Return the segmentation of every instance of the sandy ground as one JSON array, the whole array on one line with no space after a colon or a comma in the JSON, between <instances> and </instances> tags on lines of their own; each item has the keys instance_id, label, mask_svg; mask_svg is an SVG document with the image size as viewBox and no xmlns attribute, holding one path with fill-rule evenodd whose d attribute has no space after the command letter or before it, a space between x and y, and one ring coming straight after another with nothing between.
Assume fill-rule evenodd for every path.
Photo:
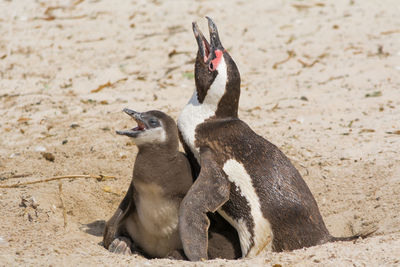
<instances>
[{"instance_id":1,"label":"sandy ground","mask_svg":"<svg viewBox=\"0 0 400 267\"><path fill-rule=\"evenodd\" d=\"M215 1L101 1L97 0L69 1L10 1L0 0L0 185L39 180L62 175L115 175L114 180L78 179L62 179L62 194L57 181L36 184L14 188L0 188L0 265L59 266L63 265L202 266L236 266L279 265L364 266L400 266L400 6L397 0L377 1ZM213 17L219 28L222 42L235 60L241 72L242 88L239 115L257 132L281 148L299 169L314 195L329 229L335 236L345 236L369 227L378 226L378 230L372 237L354 242L332 243L291 252L277 253L268 252L257 258L233 261L216 260L205 263L191 263L114 255L107 252L100 244L104 221L110 217L127 189L137 148L126 137L116 136L115 130L133 126L131 120L120 111L126 106L141 111L158 108L176 118L193 92L193 61L197 47L191 31L191 22L196 19L203 31L207 33L205 14ZM54 161L45 160L44 153L52 153ZM66 227L64 227L63 206L66 212Z\"/></svg>"}]
</instances>

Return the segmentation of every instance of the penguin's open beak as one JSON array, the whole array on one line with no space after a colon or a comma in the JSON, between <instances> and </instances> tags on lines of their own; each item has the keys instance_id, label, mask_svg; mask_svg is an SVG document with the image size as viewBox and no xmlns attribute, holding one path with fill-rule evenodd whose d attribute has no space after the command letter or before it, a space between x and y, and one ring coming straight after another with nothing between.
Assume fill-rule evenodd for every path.
<instances>
[{"instance_id":1,"label":"penguin's open beak","mask_svg":"<svg viewBox=\"0 0 400 267\"><path fill-rule=\"evenodd\" d=\"M222 45L219 37L218 30L216 25L211 18L207 17L206 17L208 21L208 24L210 36L210 41L211 51L213 51L217 49L223 51L224 49Z\"/></svg>"},{"instance_id":2,"label":"penguin's open beak","mask_svg":"<svg viewBox=\"0 0 400 267\"><path fill-rule=\"evenodd\" d=\"M200 54L204 61L205 62L206 62L214 55L214 51L218 49L222 51L224 50L224 49L220 41L218 31L216 26L212 19L208 17L206 17L208 21L208 24L210 36L210 43L209 43L200 30L196 22L192 23L193 32L195 36Z\"/></svg>"},{"instance_id":3,"label":"penguin's open beak","mask_svg":"<svg viewBox=\"0 0 400 267\"><path fill-rule=\"evenodd\" d=\"M202 33L198 27L197 23L193 21L192 25L193 31L198 45L198 49L202 58L204 59L204 62L206 62L209 56L210 52L210 46L207 40Z\"/></svg>"},{"instance_id":4,"label":"penguin's open beak","mask_svg":"<svg viewBox=\"0 0 400 267\"><path fill-rule=\"evenodd\" d=\"M146 128L147 128L144 120L142 116L142 113L131 110L127 108L124 108L123 111L130 116L137 122L138 126L129 130L117 131L116 132L117 134L122 135L131 136L129 137L134 137L134 138L138 136L138 134L146 130Z\"/></svg>"}]
</instances>

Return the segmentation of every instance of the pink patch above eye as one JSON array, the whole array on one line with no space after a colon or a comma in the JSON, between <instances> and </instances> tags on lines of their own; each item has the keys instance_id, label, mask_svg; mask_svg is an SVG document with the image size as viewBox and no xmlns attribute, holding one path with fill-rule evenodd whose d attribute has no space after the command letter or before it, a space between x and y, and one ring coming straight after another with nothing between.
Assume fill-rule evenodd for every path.
<instances>
[{"instance_id":1,"label":"pink patch above eye","mask_svg":"<svg viewBox=\"0 0 400 267\"><path fill-rule=\"evenodd\" d=\"M221 60L223 53L221 50L215 50L215 52L216 58L211 61L211 63L209 67L210 71L215 71L217 68ZM211 67L212 65L212 69Z\"/></svg>"}]
</instances>

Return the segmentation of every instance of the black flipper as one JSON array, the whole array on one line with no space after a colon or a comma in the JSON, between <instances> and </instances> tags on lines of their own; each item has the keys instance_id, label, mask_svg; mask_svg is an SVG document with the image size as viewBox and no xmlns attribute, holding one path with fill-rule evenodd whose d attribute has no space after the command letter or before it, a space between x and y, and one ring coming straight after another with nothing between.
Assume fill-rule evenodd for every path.
<instances>
[{"instance_id":1,"label":"black flipper","mask_svg":"<svg viewBox=\"0 0 400 267\"><path fill-rule=\"evenodd\" d=\"M107 221L104 231L103 236L103 244L106 249L108 249L112 242L121 235L120 227L121 223L125 217L125 216L130 209L134 208L136 208L131 206L134 205L133 198L133 188L132 184L131 184L124 198L121 202L118 208L111 218Z\"/></svg>"},{"instance_id":2,"label":"black flipper","mask_svg":"<svg viewBox=\"0 0 400 267\"><path fill-rule=\"evenodd\" d=\"M230 184L226 178L221 168L214 159L211 151L207 150L201 151L201 170L199 176L186 195L181 204L179 214L179 229L184 251L189 260L194 261L204 260L208 258L207 252L208 248L208 229L210 225L210 221L207 216L207 212L214 212L226 202L229 200Z\"/></svg>"}]
</instances>

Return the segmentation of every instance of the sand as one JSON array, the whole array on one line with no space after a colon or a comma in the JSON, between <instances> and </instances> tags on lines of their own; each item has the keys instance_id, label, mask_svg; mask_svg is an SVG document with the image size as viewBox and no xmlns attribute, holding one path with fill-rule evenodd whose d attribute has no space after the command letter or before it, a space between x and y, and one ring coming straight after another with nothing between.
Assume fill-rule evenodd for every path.
<instances>
[{"instance_id":1,"label":"sand","mask_svg":"<svg viewBox=\"0 0 400 267\"><path fill-rule=\"evenodd\" d=\"M116 178L100 181L91 178L61 179L62 190L60 195L59 180L13 188L0 188L0 265L61 266L127 265L138 266L265 266L277 264L284 266L395 266L400 264L400 22L398 1L204 1L98 1L94 0L60 1L20 1L0 1L0 186L28 182L64 175L110 175ZM268 252L255 258L234 261L216 260L200 263L192 263L167 260L147 260L139 256L122 256L109 253L101 245L103 224L113 213L127 189L137 148L127 138L115 135L115 130L133 127L133 122L121 111L125 106L140 111L159 109L176 118L194 91L193 62L197 48L191 29L191 22L197 20L203 32L207 32L205 15L211 16L218 25L222 42L236 62L241 72L242 86L239 115L258 133L277 145L292 161L302 174L314 195L330 232L336 236L346 236L376 225L379 229L369 238L352 242L337 242L291 252L276 253Z\"/></svg>"}]
</instances>

